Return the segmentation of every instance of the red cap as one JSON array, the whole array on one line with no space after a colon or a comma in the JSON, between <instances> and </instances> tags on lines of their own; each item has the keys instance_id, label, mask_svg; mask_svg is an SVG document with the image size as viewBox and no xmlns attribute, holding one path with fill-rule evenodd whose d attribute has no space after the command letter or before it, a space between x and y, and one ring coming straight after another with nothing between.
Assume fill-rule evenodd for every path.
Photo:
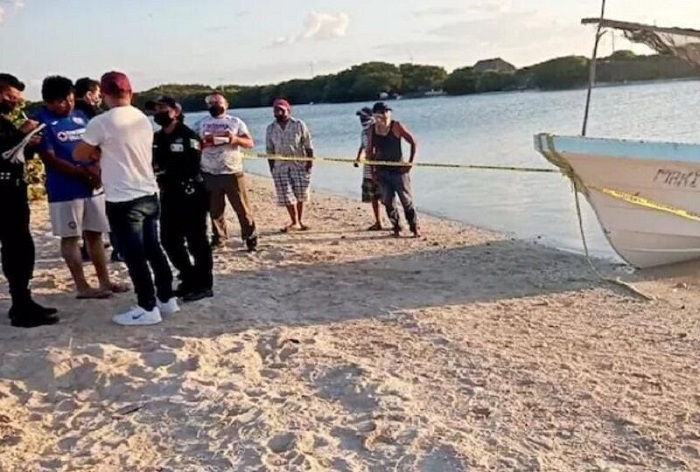
<instances>
[{"instance_id":1,"label":"red cap","mask_svg":"<svg viewBox=\"0 0 700 472\"><path fill-rule=\"evenodd\" d=\"M115 71L111 71L104 74L101 78L101 89L102 93L112 96L119 95L125 92L132 92L131 84L128 77L123 73Z\"/></svg>"},{"instance_id":2,"label":"red cap","mask_svg":"<svg viewBox=\"0 0 700 472\"><path fill-rule=\"evenodd\" d=\"M291 110L291 106L287 100L283 99L276 99L273 104L273 108L281 108L285 109L289 112Z\"/></svg>"}]
</instances>

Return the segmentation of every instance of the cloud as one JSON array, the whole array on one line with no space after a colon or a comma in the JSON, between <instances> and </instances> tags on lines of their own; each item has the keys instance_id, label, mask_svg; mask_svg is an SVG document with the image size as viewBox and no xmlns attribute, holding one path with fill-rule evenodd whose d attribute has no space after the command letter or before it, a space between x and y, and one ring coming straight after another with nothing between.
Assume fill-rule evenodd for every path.
<instances>
[{"instance_id":1,"label":"cloud","mask_svg":"<svg viewBox=\"0 0 700 472\"><path fill-rule=\"evenodd\" d=\"M22 9L25 5L25 0L0 0L0 25L6 18L7 10L3 4L8 4L13 6L15 10Z\"/></svg>"},{"instance_id":2,"label":"cloud","mask_svg":"<svg viewBox=\"0 0 700 472\"><path fill-rule=\"evenodd\" d=\"M444 7L435 7L426 9L413 11L412 15L416 17L444 16L449 16L454 15L461 14L465 12L465 10L460 8Z\"/></svg>"},{"instance_id":3,"label":"cloud","mask_svg":"<svg viewBox=\"0 0 700 472\"><path fill-rule=\"evenodd\" d=\"M273 46L281 46L307 40L316 40L321 41L339 38L345 36L350 22L350 17L346 12L332 13L318 12L312 11L307 18L304 29L301 33L294 36L285 36L274 39L271 44Z\"/></svg>"}]
</instances>

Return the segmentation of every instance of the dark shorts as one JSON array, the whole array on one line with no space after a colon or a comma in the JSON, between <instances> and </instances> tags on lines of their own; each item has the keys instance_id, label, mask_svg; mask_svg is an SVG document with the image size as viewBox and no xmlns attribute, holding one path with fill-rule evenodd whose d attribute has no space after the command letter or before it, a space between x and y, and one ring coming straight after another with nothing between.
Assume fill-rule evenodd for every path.
<instances>
[{"instance_id":1,"label":"dark shorts","mask_svg":"<svg viewBox=\"0 0 700 472\"><path fill-rule=\"evenodd\" d=\"M367 203L377 200L381 199L381 191L379 185L375 180L371 179L365 178L362 183L362 202Z\"/></svg>"}]
</instances>

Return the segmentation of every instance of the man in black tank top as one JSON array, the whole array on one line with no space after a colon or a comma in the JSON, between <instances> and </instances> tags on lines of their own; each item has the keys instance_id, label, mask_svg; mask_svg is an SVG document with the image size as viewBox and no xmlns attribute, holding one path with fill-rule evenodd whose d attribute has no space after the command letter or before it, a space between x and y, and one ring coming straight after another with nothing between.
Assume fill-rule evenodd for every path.
<instances>
[{"instance_id":1,"label":"man in black tank top","mask_svg":"<svg viewBox=\"0 0 700 472\"><path fill-rule=\"evenodd\" d=\"M373 171L382 193L382 202L386 209L388 217L391 222L394 236L399 237L401 232L400 215L395 203L395 196L398 196L403 207L406 220L415 238L420 236L419 226L412 195L410 173L417 149L417 143L414 137L400 122L392 120L391 109L384 102L378 102L374 106L372 111L375 119L375 123L370 130L367 151L368 160L385 161L403 163L407 165L381 165L375 166ZM402 139L410 144L410 154L408 164L403 160Z\"/></svg>"}]
</instances>

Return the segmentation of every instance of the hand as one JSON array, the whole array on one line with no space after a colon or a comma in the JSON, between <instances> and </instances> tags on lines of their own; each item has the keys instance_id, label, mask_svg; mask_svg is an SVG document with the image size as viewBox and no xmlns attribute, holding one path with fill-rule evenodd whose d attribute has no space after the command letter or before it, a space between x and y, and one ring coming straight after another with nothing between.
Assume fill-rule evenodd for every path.
<instances>
[{"instance_id":1,"label":"hand","mask_svg":"<svg viewBox=\"0 0 700 472\"><path fill-rule=\"evenodd\" d=\"M23 123L19 128L20 131L26 134L27 134L32 131L39 126L38 122L34 120L29 119Z\"/></svg>"},{"instance_id":2,"label":"hand","mask_svg":"<svg viewBox=\"0 0 700 472\"><path fill-rule=\"evenodd\" d=\"M353 165L356 168L360 167L359 166L359 161L356 160Z\"/></svg>"},{"instance_id":3,"label":"hand","mask_svg":"<svg viewBox=\"0 0 700 472\"><path fill-rule=\"evenodd\" d=\"M94 189L98 189L102 187L99 167L95 166L88 167L76 167L76 176L82 179L87 183Z\"/></svg>"},{"instance_id":4,"label":"hand","mask_svg":"<svg viewBox=\"0 0 700 472\"><path fill-rule=\"evenodd\" d=\"M32 137L28 142L28 146L30 147L34 147L38 146L41 142L41 133L37 133L36 135L32 136Z\"/></svg>"},{"instance_id":5,"label":"hand","mask_svg":"<svg viewBox=\"0 0 700 472\"><path fill-rule=\"evenodd\" d=\"M238 143L238 136L230 130L229 130L223 135L229 138L229 144L233 146L237 145Z\"/></svg>"},{"instance_id":6,"label":"hand","mask_svg":"<svg viewBox=\"0 0 700 472\"><path fill-rule=\"evenodd\" d=\"M206 134L203 138L202 141L203 147L210 147L214 146L214 136L210 134Z\"/></svg>"}]
</instances>

